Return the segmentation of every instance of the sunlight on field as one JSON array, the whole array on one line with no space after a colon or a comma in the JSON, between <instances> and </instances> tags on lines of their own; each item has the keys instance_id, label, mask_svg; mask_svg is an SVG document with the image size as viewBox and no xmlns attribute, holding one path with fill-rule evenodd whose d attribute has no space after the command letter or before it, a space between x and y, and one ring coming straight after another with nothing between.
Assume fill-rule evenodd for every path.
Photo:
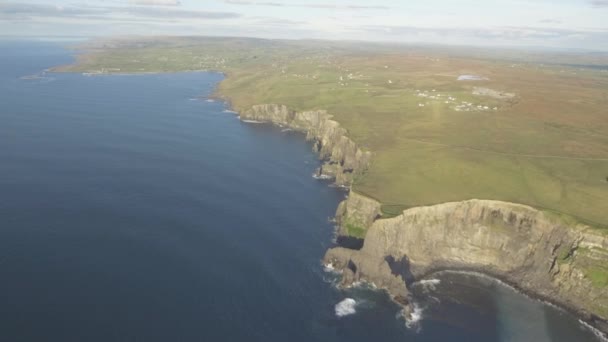
<instances>
[{"instance_id":1,"label":"sunlight on field","mask_svg":"<svg viewBox=\"0 0 608 342\"><path fill-rule=\"evenodd\" d=\"M594 223L608 224L608 75L607 70L572 67L564 64L586 64L589 60L571 61L562 56L521 56L513 52L483 54L478 51L470 58L461 50L347 43L265 41L261 39L192 39L154 40L137 44L126 41L91 47L93 53L81 56L77 65L64 68L68 71L107 72L132 72L220 70L229 76L220 85L219 94L229 99L236 110L243 110L255 104L270 103L284 104L295 110L326 109L346 128L354 142L374 153L372 168L353 187L359 191L397 208L474 198L507 200L563 212ZM537 63L521 63L528 58Z\"/></svg>"}]
</instances>

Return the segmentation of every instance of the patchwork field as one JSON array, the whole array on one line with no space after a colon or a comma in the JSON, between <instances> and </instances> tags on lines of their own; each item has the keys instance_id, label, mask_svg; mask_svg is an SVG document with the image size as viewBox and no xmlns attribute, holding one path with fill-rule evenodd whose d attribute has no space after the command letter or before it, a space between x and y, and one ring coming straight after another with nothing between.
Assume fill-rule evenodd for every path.
<instances>
[{"instance_id":1,"label":"patchwork field","mask_svg":"<svg viewBox=\"0 0 608 342\"><path fill-rule=\"evenodd\" d=\"M386 215L392 215L407 207L476 198L502 200L526 204L565 215L599 226L608 225L608 68L608 56L595 54L551 54L496 50L489 52L477 49L425 47L310 41L270 41L255 39L220 38L156 38L158 39L98 41L82 47L87 52L79 56L77 63L57 70L97 73L215 70L226 72L227 76L218 89L218 94L230 100L235 110L243 110L255 104L272 103L284 104L295 110L326 109L349 131L349 136L363 148L374 152L373 162L369 171L355 182L354 189L381 201Z\"/></svg>"}]
</instances>

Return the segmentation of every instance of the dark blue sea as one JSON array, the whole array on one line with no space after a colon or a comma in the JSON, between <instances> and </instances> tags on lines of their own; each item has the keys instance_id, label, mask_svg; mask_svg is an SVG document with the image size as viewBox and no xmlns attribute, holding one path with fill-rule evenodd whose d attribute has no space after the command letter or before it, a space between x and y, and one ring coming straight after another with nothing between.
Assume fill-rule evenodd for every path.
<instances>
[{"instance_id":1,"label":"dark blue sea","mask_svg":"<svg viewBox=\"0 0 608 342\"><path fill-rule=\"evenodd\" d=\"M269 126L241 123L224 103L208 99L223 76L217 73L93 76L45 73L46 68L72 62L71 52L61 44L45 42L5 42L0 43L0 247L0 341L93 341L351 341L597 341L595 335L574 317L562 311L526 297L492 280L469 275L443 275L423 286L419 301L420 321L409 328L399 316L399 309L384 293L363 286L341 291L334 286L335 275L325 272L320 262L326 249L332 245L333 227L329 220L345 193L311 177L319 162L301 135Z\"/></svg>"}]
</instances>

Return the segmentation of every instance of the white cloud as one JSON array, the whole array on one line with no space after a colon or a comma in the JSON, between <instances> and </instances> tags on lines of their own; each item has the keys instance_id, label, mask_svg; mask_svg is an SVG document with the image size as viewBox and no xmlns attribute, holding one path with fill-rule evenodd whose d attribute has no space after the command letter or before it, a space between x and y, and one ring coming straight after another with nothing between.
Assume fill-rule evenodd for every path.
<instances>
[{"instance_id":1,"label":"white cloud","mask_svg":"<svg viewBox=\"0 0 608 342\"><path fill-rule=\"evenodd\" d=\"M226 12L195 10L174 9L144 6L101 6L97 7L85 6L59 6L40 4L26 4L20 3L9 2L5 3L0 3L0 20L14 20L27 21L54 18L61 18L65 22L74 21L80 19L86 19L104 21L112 21L122 19L126 16L135 21L144 19L159 20L186 20L190 19L207 20L231 19L240 17L240 14L233 12ZM154 2L158 5L161 3L168 3L167 0L145 0L149 6Z\"/></svg>"},{"instance_id":2,"label":"white cloud","mask_svg":"<svg viewBox=\"0 0 608 342\"><path fill-rule=\"evenodd\" d=\"M238 0L224 0L225 4L236 5L259 6L284 7L296 7L320 9L325 9L332 10L330 9L341 10L387 10L391 8L387 6L373 5L367 5L345 4L342 5L334 3L290 3L282 2L260 1Z\"/></svg>"},{"instance_id":3,"label":"white cloud","mask_svg":"<svg viewBox=\"0 0 608 342\"><path fill-rule=\"evenodd\" d=\"M178 6L182 3L178 0L132 0L128 1L132 4L139 5L143 5L162 6Z\"/></svg>"},{"instance_id":4,"label":"white cloud","mask_svg":"<svg viewBox=\"0 0 608 342\"><path fill-rule=\"evenodd\" d=\"M608 8L608 0L595 0L591 1L592 6L596 8Z\"/></svg>"}]
</instances>

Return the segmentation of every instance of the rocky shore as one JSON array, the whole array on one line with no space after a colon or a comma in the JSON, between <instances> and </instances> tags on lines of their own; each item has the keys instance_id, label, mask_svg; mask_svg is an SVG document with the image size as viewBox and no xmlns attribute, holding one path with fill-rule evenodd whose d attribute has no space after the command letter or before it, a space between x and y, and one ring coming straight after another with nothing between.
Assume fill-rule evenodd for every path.
<instances>
[{"instance_id":1,"label":"rocky shore","mask_svg":"<svg viewBox=\"0 0 608 342\"><path fill-rule=\"evenodd\" d=\"M577 314L587 322L603 331L608 333L608 280L605 268L608 263L608 234L602 230L569 220L555 214L538 210L528 206L492 200L472 200L411 208L392 218L382 218L381 206L379 202L350 190L348 198L340 204L336 212L339 237L352 238L354 232L362 232L362 244L356 248L336 247L327 251L324 261L343 273L343 286L359 281L368 281L385 290L408 311L410 298L409 284L437 270L470 270L493 276L510 284L527 293L559 305ZM350 187L355 177L365 172L371 162L371 153L360 149L347 135L347 131L324 110L295 112L282 105L267 104L254 106L240 114L242 120L266 122L306 133L306 139L313 142L313 151L319 154L322 164L316 173L319 177L331 179L339 186Z\"/></svg>"},{"instance_id":2,"label":"rocky shore","mask_svg":"<svg viewBox=\"0 0 608 342\"><path fill-rule=\"evenodd\" d=\"M319 155L323 163L317 171L319 177L333 180L337 186L349 187L356 176L364 172L368 168L372 153L362 151L353 141L348 138L346 129L342 128L338 122L331 120L331 116L324 110L298 112L290 110L285 105L265 104L254 106L250 109L240 114L241 120L247 120L271 123L280 126L289 128L306 134L306 139L313 142L313 151Z\"/></svg>"},{"instance_id":3,"label":"rocky shore","mask_svg":"<svg viewBox=\"0 0 608 342\"><path fill-rule=\"evenodd\" d=\"M409 209L394 218L374 220L368 228L363 246L359 251L336 246L326 253L324 261L343 273L343 285L358 281L369 281L386 290L401 303L407 306L410 295L408 287L412 282L438 270L470 270L493 276L525 292L568 309L604 332L608 331L608 289L602 271L608 262L608 237L606 233L583 224L568 224L560 218L524 205L488 200L470 200ZM376 201L370 199L359 216L377 205ZM355 195L355 204L362 201L361 195Z\"/></svg>"}]
</instances>

